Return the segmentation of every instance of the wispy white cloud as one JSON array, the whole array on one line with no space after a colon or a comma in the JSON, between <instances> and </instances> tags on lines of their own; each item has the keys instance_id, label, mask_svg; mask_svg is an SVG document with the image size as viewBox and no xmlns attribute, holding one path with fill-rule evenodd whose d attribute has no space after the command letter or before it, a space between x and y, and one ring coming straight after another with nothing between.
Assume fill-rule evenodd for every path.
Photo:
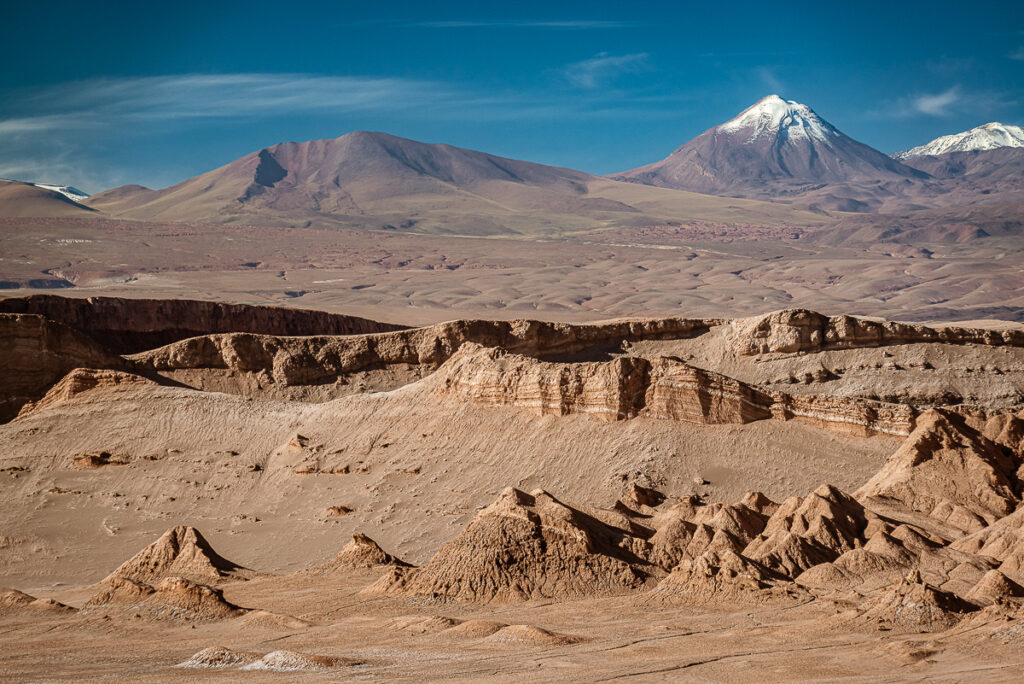
<instances>
[{"instance_id":1,"label":"wispy white cloud","mask_svg":"<svg viewBox=\"0 0 1024 684\"><path fill-rule=\"evenodd\" d=\"M777 75L774 69L766 66L756 67L754 73L757 78L765 88L774 93L784 96L786 89L783 83Z\"/></svg>"},{"instance_id":2,"label":"wispy white cloud","mask_svg":"<svg viewBox=\"0 0 1024 684\"><path fill-rule=\"evenodd\" d=\"M570 64L563 68L562 73L569 82L578 88L593 89L607 85L621 75L641 73L651 69L648 53L639 53L620 55L611 55L603 51L591 58Z\"/></svg>"},{"instance_id":3,"label":"wispy white cloud","mask_svg":"<svg viewBox=\"0 0 1024 684\"><path fill-rule=\"evenodd\" d=\"M346 112L415 107L453 97L451 89L439 83L406 79L321 76L298 74L188 74L184 75L113 79L90 79L39 90L19 100L18 108L40 113L35 116L21 116L0 120L0 130L39 130L83 125L96 120L108 121L112 118L135 120L265 116L289 112L297 113L327 110Z\"/></svg>"},{"instance_id":4,"label":"wispy white cloud","mask_svg":"<svg viewBox=\"0 0 1024 684\"><path fill-rule=\"evenodd\" d=\"M575 30L612 29L639 25L638 22L622 21L576 19L574 20L543 21L535 20L465 20L417 22L407 25L425 28L529 28Z\"/></svg>"},{"instance_id":5,"label":"wispy white cloud","mask_svg":"<svg viewBox=\"0 0 1024 684\"><path fill-rule=\"evenodd\" d=\"M1010 60L1024 61L1024 45L1023 45L1010 52L1007 56Z\"/></svg>"},{"instance_id":6,"label":"wispy white cloud","mask_svg":"<svg viewBox=\"0 0 1024 684\"><path fill-rule=\"evenodd\" d=\"M1017 101L1003 92L967 89L958 84L941 91L917 93L884 102L876 109L866 112L867 117L875 119L905 119L919 117L951 117L968 112L977 117L990 117L1018 105Z\"/></svg>"},{"instance_id":7,"label":"wispy white cloud","mask_svg":"<svg viewBox=\"0 0 1024 684\"><path fill-rule=\"evenodd\" d=\"M942 92L931 94L922 94L912 98L911 102L913 109L920 113L932 116L948 116L951 112L951 108L955 106L960 100L960 88L956 85Z\"/></svg>"},{"instance_id":8,"label":"wispy white cloud","mask_svg":"<svg viewBox=\"0 0 1024 684\"><path fill-rule=\"evenodd\" d=\"M877 109L867 112L868 117L876 119L904 119L923 116L942 117L948 116L955 112L965 96L960 86L955 85L943 91L932 93L915 93L893 100L882 102ZM968 96L980 103L991 103L992 97L982 93L972 93Z\"/></svg>"},{"instance_id":9,"label":"wispy white cloud","mask_svg":"<svg viewBox=\"0 0 1024 684\"><path fill-rule=\"evenodd\" d=\"M190 74L136 78L90 79L14 93L0 91L0 170L9 177L69 183L89 191L106 188L113 179L153 184L165 181L164 171L148 173L146 177L133 176L130 169L110 168L109 152L124 148L128 137L165 136L230 122L240 124L302 116L341 121L393 120L427 111L436 120L509 121L578 118L652 118L672 115L665 102L645 100L642 94L596 88L619 74L646 68L646 54L617 56L599 55L574 66L573 77L582 88L571 92L563 88L525 92L480 91L445 82L409 79L289 74Z\"/></svg>"}]
</instances>

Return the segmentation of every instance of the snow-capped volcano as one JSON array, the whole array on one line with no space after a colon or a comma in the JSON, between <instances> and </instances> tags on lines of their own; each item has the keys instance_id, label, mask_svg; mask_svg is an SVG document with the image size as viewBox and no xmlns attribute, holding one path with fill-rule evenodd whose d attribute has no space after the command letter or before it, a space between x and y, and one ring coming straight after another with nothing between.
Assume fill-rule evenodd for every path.
<instances>
[{"instance_id":1,"label":"snow-capped volcano","mask_svg":"<svg viewBox=\"0 0 1024 684\"><path fill-rule=\"evenodd\" d=\"M955 152L984 151L1007 147L1014 148L1024 148L1024 128L995 122L991 122L964 132L939 137L924 145L896 153L892 157L903 159L928 155L936 156Z\"/></svg>"},{"instance_id":2,"label":"snow-capped volcano","mask_svg":"<svg viewBox=\"0 0 1024 684\"><path fill-rule=\"evenodd\" d=\"M845 135L807 106L775 95L768 95L727 122L710 129L679 148L664 160L612 176L616 179L691 191L732 196L769 196L789 195L806 187L855 181L873 183L927 178L926 174L906 166L884 154Z\"/></svg>"},{"instance_id":3,"label":"snow-capped volcano","mask_svg":"<svg viewBox=\"0 0 1024 684\"><path fill-rule=\"evenodd\" d=\"M717 127L719 132L730 134L750 135L745 142L752 143L762 136L784 136L790 140L811 139L826 142L832 137L841 135L836 129L822 119L809 107L791 100L785 100L779 96L773 94L762 99L733 119Z\"/></svg>"}]
</instances>

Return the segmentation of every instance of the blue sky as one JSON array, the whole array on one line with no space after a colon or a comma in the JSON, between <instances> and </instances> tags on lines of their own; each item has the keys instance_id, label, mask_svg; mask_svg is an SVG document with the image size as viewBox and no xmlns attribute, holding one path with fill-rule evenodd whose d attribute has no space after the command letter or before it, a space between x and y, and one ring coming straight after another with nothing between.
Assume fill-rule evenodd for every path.
<instances>
[{"instance_id":1,"label":"blue sky","mask_svg":"<svg viewBox=\"0 0 1024 684\"><path fill-rule=\"evenodd\" d=\"M429 142L442 142L522 159L606 174L663 158L676 147L772 92L803 102L852 137L889 153L991 121L1024 125L1024 13L1019 2L863 2L859 3L519 2L207 2L142 3L136 2L8 2L0 60L0 177L73 184L91 193L128 182L162 188L274 143L336 137L353 130L378 130Z\"/></svg>"}]
</instances>

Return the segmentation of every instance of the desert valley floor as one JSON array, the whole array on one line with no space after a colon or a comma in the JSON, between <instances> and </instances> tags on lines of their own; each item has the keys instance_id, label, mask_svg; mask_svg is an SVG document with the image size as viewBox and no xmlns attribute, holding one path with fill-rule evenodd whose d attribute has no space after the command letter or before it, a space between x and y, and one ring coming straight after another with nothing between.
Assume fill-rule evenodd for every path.
<instances>
[{"instance_id":1,"label":"desert valley floor","mask_svg":"<svg viewBox=\"0 0 1024 684\"><path fill-rule=\"evenodd\" d=\"M685 315L611 319L612 305L593 323L548 322L509 315L434 322L442 306L416 318L373 317L365 288L347 290L334 308L365 316L176 299L106 297L83 286L67 297L44 293L1 300L3 419L0 429L0 678L11 681L578 680L683 680L1017 681L1024 658L1024 520L1021 510L1024 451L1024 330L1009 322L905 323L795 309L737 318L703 315L711 303ZM245 268L239 279L274 278L277 269ZM543 256L511 251L502 269ZM405 273L413 279L464 271L443 268ZM573 320L588 317L579 304L560 302ZM205 285L240 282L211 271ZM372 285L368 276L343 271L339 276ZM153 278L192 278L190 273L160 273ZM643 269L668 268L653 255Z\"/></svg>"}]
</instances>

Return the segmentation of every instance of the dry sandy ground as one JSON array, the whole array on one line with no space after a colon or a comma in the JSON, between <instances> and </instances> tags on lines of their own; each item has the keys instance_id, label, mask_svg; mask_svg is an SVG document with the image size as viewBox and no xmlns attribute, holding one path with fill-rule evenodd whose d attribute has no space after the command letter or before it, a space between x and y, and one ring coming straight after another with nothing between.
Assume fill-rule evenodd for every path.
<instances>
[{"instance_id":1,"label":"dry sandy ground","mask_svg":"<svg viewBox=\"0 0 1024 684\"><path fill-rule=\"evenodd\" d=\"M87 615L69 619L5 619L0 624L6 648L1 672L9 681L225 681L240 682L333 681L706 681L993 682L1019 681L1021 635L1018 630L993 637L956 634L895 636L825 626L824 618L836 611L813 606L719 608L659 604L639 596L565 602L536 602L511 606L427 605L414 601L360 596L359 591L382 571L354 570L330 578L274 577L225 585L225 596L238 605L258 607L307 621L308 627L240 624L244 618L187 625L126 617L111 619ZM326 671L244 671L237 667L197 669L175 667L203 649L216 646L263 655L278 650L350 658L360 663ZM494 638L485 623L463 633L437 618L535 626L576 642L566 644L523 629L523 640Z\"/></svg>"},{"instance_id":2,"label":"dry sandy ground","mask_svg":"<svg viewBox=\"0 0 1024 684\"><path fill-rule=\"evenodd\" d=\"M1020 319L1024 305L1021 246L1016 240L1000 238L930 246L933 253L885 242L863 248L817 246L806 241L762 234L757 227L695 227L650 237L619 231L599 233L574 241L451 238L329 229L256 228L189 224L157 224L85 219L0 219L0 281L23 284L42 280L76 287L58 292L70 296L108 295L189 298L314 308L415 325L465 317L591 320L630 315L740 316L797 306L832 313L875 315L902 320ZM11 295L45 290L9 290Z\"/></svg>"}]
</instances>

